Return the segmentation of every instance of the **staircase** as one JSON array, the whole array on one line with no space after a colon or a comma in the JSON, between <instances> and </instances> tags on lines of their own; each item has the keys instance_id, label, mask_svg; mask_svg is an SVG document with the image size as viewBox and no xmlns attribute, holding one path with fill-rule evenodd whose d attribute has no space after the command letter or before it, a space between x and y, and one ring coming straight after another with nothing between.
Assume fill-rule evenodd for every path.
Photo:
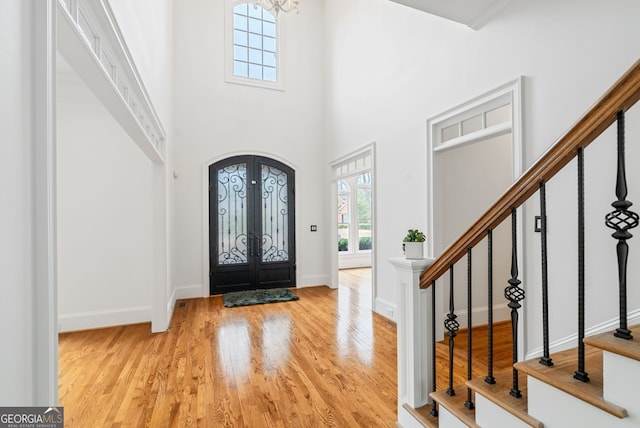
<instances>
[{"instance_id":1,"label":"staircase","mask_svg":"<svg viewBox=\"0 0 640 428\"><path fill-rule=\"evenodd\" d=\"M392 259L398 275L398 424L403 427L495 427L499 428L536 427L640 427L640 404L636 389L640 382L640 326L628 327L627 286L630 230L637 227L640 219L627 200L625 145L625 114L640 98L640 61L638 61L567 133L512 185L500 199L437 259L412 260ZM585 232L584 149L613 124L617 124L617 170L615 200L604 222L613 232L612 237L617 241L616 254L618 272L612 273L619 285L619 327L609 332L587 336L585 326ZM577 157L578 240L578 327L576 348L550 354L549 325L546 184ZM512 228L511 276L504 293L511 314L507 325L511 333L511 361L504 365L504 343L494 343L494 329L504 328L504 323L494 323L491 300L486 334L488 338L487 357L479 358L476 350L479 328L471 325L472 249L481 241L488 240L488 281L484 286L492 296L492 231L510 217ZM543 344L540 358L521 360L520 309L526 294L519 278L516 224L519 207L536 194L540 197L542 292ZM454 265L465 258L468 266L467 293L467 330L461 332L452 295L461 287L454 280ZM449 271L449 306L445 321L445 341L436 343L436 311L436 289L441 288Z\"/></svg>"},{"instance_id":2,"label":"staircase","mask_svg":"<svg viewBox=\"0 0 640 428\"><path fill-rule=\"evenodd\" d=\"M586 383L574 379L575 361L575 349L551 354L554 363L552 367L542 366L537 359L516 363L520 379L521 399L509 395L512 379L512 370L502 370L495 375L496 384L489 384L482 378L476 378L458 386L455 390L464 391L467 386L473 391L475 407L472 411L464 406L465 395L448 396L444 390L432 393L432 399L438 403L438 418L431 416L432 404L415 409L408 408L418 422L424 427L495 427L499 428L536 427L640 427L640 402L634 389L635 381L640 382L640 341L634 340L620 344L611 332L584 339L587 346L587 365L590 369L590 381ZM606 389L605 379L618 387ZM630 328L640 338L640 326ZM620 391L619 385L628 385L628 391Z\"/></svg>"}]
</instances>

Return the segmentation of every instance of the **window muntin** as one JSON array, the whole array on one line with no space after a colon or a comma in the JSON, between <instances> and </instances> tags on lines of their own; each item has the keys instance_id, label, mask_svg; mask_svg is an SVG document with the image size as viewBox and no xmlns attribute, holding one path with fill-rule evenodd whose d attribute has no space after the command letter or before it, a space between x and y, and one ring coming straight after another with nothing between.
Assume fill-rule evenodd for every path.
<instances>
[{"instance_id":1,"label":"window muntin","mask_svg":"<svg viewBox=\"0 0 640 428\"><path fill-rule=\"evenodd\" d=\"M272 83L278 83L277 36L277 29L275 16L268 11L260 7L255 7L248 3L238 3L233 8L233 77L252 79Z\"/></svg>"}]
</instances>

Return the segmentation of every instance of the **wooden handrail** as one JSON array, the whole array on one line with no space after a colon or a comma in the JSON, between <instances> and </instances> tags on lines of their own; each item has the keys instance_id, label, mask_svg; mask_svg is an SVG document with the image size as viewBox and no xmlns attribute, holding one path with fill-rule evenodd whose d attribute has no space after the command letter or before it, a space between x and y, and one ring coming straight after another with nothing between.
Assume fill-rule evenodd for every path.
<instances>
[{"instance_id":1,"label":"wooden handrail","mask_svg":"<svg viewBox=\"0 0 640 428\"><path fill-rule=\"evenodd\" d=\"M487 235L488 231L494 229L511 214L511 210L520 206L539 189L540 183L549 180L576 156L578 148L587 146L592 142L614 122L619 111L626 111L640 99L640 60L638 60L594 105L579 121L546 152L506 191L504 195L457 240L444 251L429 268L422 273L420 279L420 288L426 288L448 270L450 266L462 258L468 249L474 247Z\"/></svg>"}]
</instances>

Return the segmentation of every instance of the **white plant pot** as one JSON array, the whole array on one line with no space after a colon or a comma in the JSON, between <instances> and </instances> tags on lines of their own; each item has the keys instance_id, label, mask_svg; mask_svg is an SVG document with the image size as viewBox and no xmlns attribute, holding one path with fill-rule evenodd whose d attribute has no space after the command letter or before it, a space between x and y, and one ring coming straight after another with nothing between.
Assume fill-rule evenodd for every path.
<instances>
[{"instance_id":1,"label":"white plant pot","mask_svg":"<svg viewBox=\"0 0 640 428\"><path fill-rule=\"evenodd\" d=\"M403 242L405 254L406 259L423 259L423 242Z\"/></svg>"}]
</instances>

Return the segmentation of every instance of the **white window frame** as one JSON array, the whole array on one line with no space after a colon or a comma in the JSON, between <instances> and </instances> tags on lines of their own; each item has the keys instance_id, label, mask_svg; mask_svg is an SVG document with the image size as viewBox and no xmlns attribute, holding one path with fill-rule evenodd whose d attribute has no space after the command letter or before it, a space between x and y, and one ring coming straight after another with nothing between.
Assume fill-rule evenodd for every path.
<instances>
[{"instance_id":1,"label":"white window frame","mask_svg":"<svg viewBox=\"0 0 640 428\"><path fill-rule=\"evenodd\" d=\"M246 3L252 8L254 3L252 0L225 0L225 79L227 83L239 84L244 85L277 90L285 91L285 83L284 72L285 68L283 58L285 57L284 53L285 45L281 36L283 32L282 28L285 20L280 15L276 21L276 74L277 78L275 82L266 81L258 79L247 78L234 75L233 38L233 11L235 6L239 4Z\"/></svg>"}]
</instances>

